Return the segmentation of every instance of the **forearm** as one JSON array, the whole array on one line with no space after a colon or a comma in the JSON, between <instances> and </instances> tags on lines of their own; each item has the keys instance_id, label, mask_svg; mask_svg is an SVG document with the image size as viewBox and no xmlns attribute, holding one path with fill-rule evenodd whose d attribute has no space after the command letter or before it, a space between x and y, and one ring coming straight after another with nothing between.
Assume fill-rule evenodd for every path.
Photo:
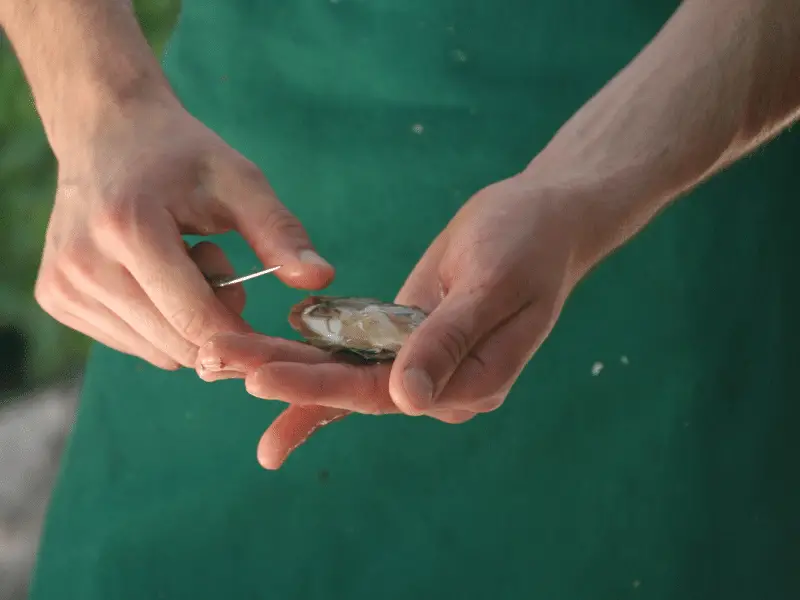
<instances>
[{"instance_id":1,"label":"forearm","mask_svg":"<svg viewBox=\"0 0 800 600\"><path fill-rule=\"evenodd\" d=\"M172 95L157 60L150 49L139 27L129 0L1 0L0 5L0 23L13 45L29 83L46 132L56 154L76 136L89 135L102 114L122 110L125 105L141 97L150 96L168 98Z\"/></svg>"},{"instance_id":2,"label":"forearm","mask_svg":"<svg viewBox=\"0 0 800 600\"><path fill-rule=\"evenodd\" d=\"M778 133L800 115L800 3L795 0L686 0L655 39L568 122L524 172L532 186L553 191L553 197L569 195L591 203L589 212L582 212L589 242L578 259L588 267L641 229L667 203Z\"/></svg>"}]
</instances>

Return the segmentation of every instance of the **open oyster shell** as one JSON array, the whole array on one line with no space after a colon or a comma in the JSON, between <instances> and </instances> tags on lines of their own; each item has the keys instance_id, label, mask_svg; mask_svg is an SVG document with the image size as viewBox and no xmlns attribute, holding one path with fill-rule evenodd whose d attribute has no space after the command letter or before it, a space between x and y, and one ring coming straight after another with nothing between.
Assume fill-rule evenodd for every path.
<instances>
[{"instance_id":1,"label":"open oyster shell","mask_svg":"<svg viewBox=\"0 0 800 600\"><path fill-rule=\"evenodd\" d=\"M289 323L312 345L335 352L349 352L369 361L392 360L415 328L428 316L422 309L412 306L406 306L383 302L372 298L321 296L311 296L293 307L289 316Z\"/></svg>"}]
</instances>

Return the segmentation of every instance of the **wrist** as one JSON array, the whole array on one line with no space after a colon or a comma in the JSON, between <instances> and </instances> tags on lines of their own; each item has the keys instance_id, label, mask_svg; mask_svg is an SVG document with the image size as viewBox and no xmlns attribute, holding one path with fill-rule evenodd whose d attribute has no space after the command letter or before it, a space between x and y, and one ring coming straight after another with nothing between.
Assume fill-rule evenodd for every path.
<instances>
[{"instance_id":1,"label":"wrist","mask_svg":"<svg viewBox=\"0 0 800 600\"><path fill-rule=\"evenodd\" d=\"M179 107L180 103L159 68L134 68L130 65L108 75L89 70L75 77L60 76L51 80L52 85L35 99L48 140L60 163L73 153L74 149L82 147L112 124L124 121L134 113L140 113L144 107Z\"/></svg>"},{"instance_id":2,"label":"wrist","mask_svg":"<svg viewBox=\"0 0 800 600\"><path fill-rule=\"evenodd\" d=\"M576 167L572 168L566 158L557 161L554 156L540 156L517 176L527 190L526 196L544 205L562 230L571 248L573 270L577 279L581 278L598 263L640 231L665 205L672 196L660 185L656 185L646 174L634 170L622 173L593 173Z\"/></svg>"},{"instance_id":3,"label":"wrist","mask_svg":"<svg viewBox=\"0 0 800 600\"><path fill-rule=\"evenodd\" d=\"M0 20L14 48L32 91L36 106L53 149L59 159L69 147L92 136L95 130L114 115L124 115L131 107L151 102L164 103L177 103L157 60L139 26L130 2L114 0L14 0L14 9L0 14Z\"/></svg>"}]
</instances>

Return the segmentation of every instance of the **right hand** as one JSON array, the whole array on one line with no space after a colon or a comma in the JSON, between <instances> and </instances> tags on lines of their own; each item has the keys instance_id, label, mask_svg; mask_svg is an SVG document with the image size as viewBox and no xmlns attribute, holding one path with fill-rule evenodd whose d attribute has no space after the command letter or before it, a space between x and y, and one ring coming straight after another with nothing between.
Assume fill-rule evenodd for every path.
<instances>
[{"instance_id":1,"label":"right hand","mask_svg":"<svg viewBox=\"0 0 800 600\"><path fill-rule=\"evenodd\" d=\"M250 330L239 315L245 303L241 285L213 291L203 275L228 275L232 269L220 249L207 241L189 250L180 234L212 235L234 230L239 232L266 266L284 265L275 275L290 287L313 290L325 287L334 276L333 268L314 252L303 226L278 200L261 171L184 110L177 102L139 105L93 125L91 134L59 152L58 186L35 290L36 301L55 319L116 350L139 357L164 370L194 366L198 348L216 333Z\"/></svg>"}]
</instances>

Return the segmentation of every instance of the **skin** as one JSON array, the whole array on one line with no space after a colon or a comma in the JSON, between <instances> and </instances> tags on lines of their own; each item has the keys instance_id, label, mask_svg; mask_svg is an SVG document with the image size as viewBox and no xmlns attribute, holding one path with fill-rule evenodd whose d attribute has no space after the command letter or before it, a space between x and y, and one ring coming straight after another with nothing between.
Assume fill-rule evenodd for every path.
<instances>
[{"instance_id":1,"label":"skin","mask_svg":"<svg viewBox=\"0 0 800 600\"><path fill-rule=\"evenodd\" d=\"M501 406L518 375L550 333L570 292L597 263L630 239L671 202L767 140L797 118L800 111L800 3L742 0L732 3L698 0L685 2L651 43L566 123L525 171L484 189L467 202L429 248L397 296L397 301L434 310L408 341L393 364L365 368L333 363L316 352L312 358L297 353L294 345L262 336L229 334L216 337L200 351L198 369L202 378L241 377L252 396L286 402L289 406L264 434L257 453L264 468L277 469L291 452L321 427L350 413L426 415L455 424ZM210 372L203 364L235 363L236 371ZM445 289L444 299L430 291Z\"/></svg>"},{"instance_id":2,"label":"skin","mask_svg":"<svg viewBox=\"0 0 800 600\"><path fill-rule=\"evenodd\" d=\"M129 3L118 0L13 0L0 6L0 22L12 41L28 79L49 140L58 161L58 185L35 290L36 301L55 319L121 352L137 356L163 369L194 368L199 347L217 332L250 331L239 315L244 304L242 287L213 292L203 276L231 273L231 266L219 259L220 248L189 251L180 234L213 234L235 231L242 235L265 265L284 265L275 275L289 286L316 290L330 283L334 269L317 254L299 221L280 203L260 170L184 110L170 89L135 20Z\"/></svg>"},{"instance_id":3,"label":"skin","mask_svg":"<svg viewBox=\"0 0 800 600\"><path fill-rule=\"evenodd\" d=\"M398 294L397 302L419 305L433 312L390 366L358 367L334 363L326 353L297 343L253 334L239 316L244 299L240 289L212 292L201 275L231 270L217 246L186 249L179 234L239 231L266 265L283 264L277 275L285 284L304 289L323 288L333 277L333 268L318 257L299 222L282 206L258 169L185 111L172 92L138 28L128 3L121 0L6 0L0 4L0 23L13 43L28 78L49 140L59 162L59 184L36 288L36 299L53 317L113 347L166 369L194 365L204 380L243 377L250 394L290 405L261 438L257 455L264 468L279 468L289 453L321 427L351 413L425 415L455 424L500 407L521 371L551 331L569 294L591 268L638 232L670 202L769 139L796 119L800 105L800 4L793 0L686 0L650 44L562 127L523 172L491 185L469 199L427 251Z\"/></svg>"}]
</instances>

